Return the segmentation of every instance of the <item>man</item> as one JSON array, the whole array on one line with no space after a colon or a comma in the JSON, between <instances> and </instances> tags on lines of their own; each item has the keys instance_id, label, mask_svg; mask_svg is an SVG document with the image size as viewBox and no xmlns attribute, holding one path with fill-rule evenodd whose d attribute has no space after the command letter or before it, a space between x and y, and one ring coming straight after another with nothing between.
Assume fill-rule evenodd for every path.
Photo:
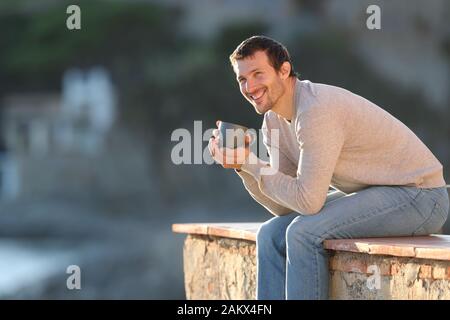
<instances>
[{"instance_id":1,"label":"man","mask_svg":"<svg viewBox=\"0 0 450 320\"><path fill-rule=\"evenodd\" d=\"M297 79L288 51L283 45L267 37L255 36L242 42L231 55L230 59L242 94L253 106L258 114L264 114L263 129L264 142L269 151L270 163L265 163L246 148L230 155L218 147L219 134L217 128L209 145L212 157L226 168L235 169L251 196L276 216L262 224L257 234L257 299L328 299L328 259L322 243L325 239L424 235L438 232L447 218L449 206L442 166L432 153L411 130L387 112L364 98L341 88ZM262 168L279 167L275 174L262 174ZM271 130L278 130L280 141L272 141ZM276 160L270 150L279 150ZM329 192L330 186L337 191Z\"/></svg>"}]
</instances>

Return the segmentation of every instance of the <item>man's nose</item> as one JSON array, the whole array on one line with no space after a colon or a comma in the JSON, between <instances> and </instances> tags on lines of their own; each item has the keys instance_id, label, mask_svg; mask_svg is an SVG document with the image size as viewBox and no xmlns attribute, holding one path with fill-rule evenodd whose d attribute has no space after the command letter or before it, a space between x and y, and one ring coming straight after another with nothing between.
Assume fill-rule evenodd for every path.
<instances>
[{"instance_id":1,"label":"man's nose","mask_svg":"<svg viewBox=\"0 0 450 320\"><path fill-rule=\"evenodd\" d=\"M253 81L249 80L247 80L245 85L245 89L247 93L252 93L252 92L254 89L256 85L257 84Z\"/></svg>"}]
</instances>

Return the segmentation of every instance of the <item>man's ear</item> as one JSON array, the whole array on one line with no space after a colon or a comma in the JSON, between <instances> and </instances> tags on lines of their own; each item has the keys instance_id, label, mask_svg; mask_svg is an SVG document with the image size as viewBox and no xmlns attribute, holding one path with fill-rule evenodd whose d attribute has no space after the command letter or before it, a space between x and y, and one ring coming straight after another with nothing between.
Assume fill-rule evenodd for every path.
<instances>
[{"instance_id":1,"label":"man's ear","mask_svg":"<svg viewBox=\"0 0 450 320\"><path fill-rule=\"evenodd\" d=\"M291 64L287 61L286 61L281 65L280 69L280 73L283 80L284 80L288 78L291 71Z\"/></svg>"}]
</instances>

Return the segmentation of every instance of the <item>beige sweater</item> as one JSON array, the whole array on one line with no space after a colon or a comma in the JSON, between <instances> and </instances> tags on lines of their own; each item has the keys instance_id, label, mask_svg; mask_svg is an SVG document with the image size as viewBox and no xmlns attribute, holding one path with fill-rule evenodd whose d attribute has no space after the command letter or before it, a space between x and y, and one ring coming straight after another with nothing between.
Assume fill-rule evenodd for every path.
<instances>
[{"instance_id":1,"label":"beige sweater","mask_svg":"<svg viewBox=\"0 0 450 320\"><path fill-rule=\"evenodd\" d=\"M262 127L264 142L269 152L270 163L260 160L252 153L238 174L242 179L245 187L253 198L275 215L281 215L294 211L303 214L314 214L320 211L325 202L329 187L348 193L354 192L373 185L390 185L413 186L421 188L432 188L444 186L443 167L433 154L409 128L386 111L360 96L338 87L297 80L295 90L295 112L291 123L270 110L265 114ZM276 168L278 164L278 170L273 175L261 174L261 168ZM271 138L271 129L279 129L279 146ZM270 149L279 147L278 163Z\"/></svg>"}]
</instances>

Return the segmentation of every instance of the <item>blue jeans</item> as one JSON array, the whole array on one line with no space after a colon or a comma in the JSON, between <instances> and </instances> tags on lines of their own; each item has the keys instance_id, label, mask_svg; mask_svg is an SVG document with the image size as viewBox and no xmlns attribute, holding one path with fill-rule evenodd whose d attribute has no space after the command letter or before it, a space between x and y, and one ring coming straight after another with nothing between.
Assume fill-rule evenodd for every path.
<instances>
[{"instance_id":1,"label":"blue jeans","mask_svg":"<svg viewBox=\"0 0 450 320\"><path fill-rule=\"evenodd\" d=\"M322 209L317 215L301 215L294 212L287 215L274 217L262 224L257 234L257 299L267 300L288 299L328 299L329 285L328 254L321 243L326 239L337 239L371 237L414 236L425 235L438 232L447 219L449 207L449 197L445 188L422 189L414 187L394 186L375 186L347 195L338 191L330 192Z\"/></svg>"}]
</instances>

